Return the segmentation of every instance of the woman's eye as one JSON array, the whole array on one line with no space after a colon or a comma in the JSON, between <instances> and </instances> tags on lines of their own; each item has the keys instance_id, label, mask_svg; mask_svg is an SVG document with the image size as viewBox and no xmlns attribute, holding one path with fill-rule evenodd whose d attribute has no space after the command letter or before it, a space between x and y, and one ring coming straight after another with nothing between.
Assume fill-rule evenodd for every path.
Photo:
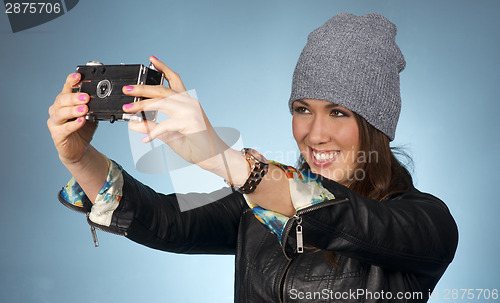
<instances>
[{"instance_id":1,"label":"woman's eye","mask_svg":"<svg viewBox=\"0 0 500 303\"><path fill-rule=\"evenodd\" d=\"M297 107L294 110L294 112L301 113L307 113L309 112L307 108L303 107L299 107L301 106Z\"/></svg>"},{"instance_id":2,"label":"woman's eye","mask_svg":"<svg viewBox=\"0 0 500 303\"><path fill-rule=\"evenodd\" d=\"M348 115L343 112L339 110L335 109L333 111L332 109L331 115L334 116L339 117L346 116Z\"/></svg>"}]
</instances>

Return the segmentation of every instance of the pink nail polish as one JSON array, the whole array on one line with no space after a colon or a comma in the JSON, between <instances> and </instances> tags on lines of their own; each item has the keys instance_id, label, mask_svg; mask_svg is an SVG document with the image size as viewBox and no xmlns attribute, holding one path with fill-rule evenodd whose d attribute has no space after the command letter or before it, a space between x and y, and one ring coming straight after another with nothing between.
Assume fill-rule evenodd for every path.
<instances>
[{"instance_id":1,"label":"pink nail polish","mask_svg":"<svg viewBox=\"0 0 500 303\"><path fill-rule=\"evenodd\" d=\"M77 74L75 73L71 76L74 78L78 77L77 76Z\"/></svg>"},{"instance_id":2,"label":"pink nail polish","mask_svg":"<svg viewBox=\"0 0 500 303\"><path fill-rule=\"evenodd\" d=\"M83 118L81 117L80 118L79 116L78 121L80 124L83 120Z\"/></svg>"},{"instance_id":3,"label":"pink nail polish","mask_svg":"<svg viewBox=\"0 0 500 303\"><path fill-rule=\"evenodd\" d=\"M125 86L126 91L131 91L135 88L133 86Z\"/></svg>"},{"instance_id":4,"label":"pink nail polish","mask_svg":"<svg viewBox=\"0 0 500 303\"><path fill-rule=\"evenodd\" d=\"M78 112L84 112L84 106L82 106L84 105L80 106L77 108Z\"/></svg>"},{"instance_id":5,"label":"pink nail polish","mask_svg":"<svg viewBox=\"0 0 500 303\"><path fill-rule=\"evenodd\" d=\"M124 108L127 109L131 108L133 105L133 103L131 103L123 105Z\"/></svg>"},{"instance_id":6,"label":"pink nail polish","mask_svg":"<svg viewBox=\"0 0 500 303\"><path fill-rule=\"evenodd\" d=\"M147 143L149 138L150 137L146 136L142 138L142 142L146 143L146 141Z\"/></svg>"},{"instance_id":7,"label":"pink nail polish","mask_svg":"<svg viewBox=\"0 0 500 303\"><path fill-rule=\"evenodd\" d=\"M78 98L80 101L85 101L86 99L86 95L82 94L80 94Z\"/></svg>"},{"instance_id":8,"label":"pink nail polish","mask_svg":"<svg viewBox=\"0 0 500 303\"><path fill-rule=\"evenodd\" d=\"M158 60L158 58L154 56L150 56L156 60Z\"/></svg>"}]
</instances>

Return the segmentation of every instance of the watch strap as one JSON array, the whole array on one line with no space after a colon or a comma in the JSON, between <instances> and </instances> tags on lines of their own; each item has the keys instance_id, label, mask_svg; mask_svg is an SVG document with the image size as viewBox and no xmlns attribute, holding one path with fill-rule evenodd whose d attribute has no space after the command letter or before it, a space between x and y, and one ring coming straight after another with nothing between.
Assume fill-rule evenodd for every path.
<instances>
[{"instance_id":1,"label":"watch strap","mask_svg":"<svg viewBox=\"0 0 500 303\"><path fill-rule=\"evenodd\" d=\"M248 194L253 193L262 180L265 175L267 174L269 165L268 165L267 161L263 162L260 161L250 153L252 152L259 153L255 151L247 148L243 148L242 152L248 162L250 166L250 172L248 177L245 183L240 187L235 188L235 190L243 194Z\"/></svg>"}]
</instances>

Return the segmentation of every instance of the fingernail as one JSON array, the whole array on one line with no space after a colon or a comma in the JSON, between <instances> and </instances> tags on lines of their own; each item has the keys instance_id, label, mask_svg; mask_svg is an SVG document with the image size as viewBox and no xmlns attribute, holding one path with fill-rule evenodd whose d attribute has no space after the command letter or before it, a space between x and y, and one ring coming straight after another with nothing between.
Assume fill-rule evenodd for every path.
<instances>
[{"instance_id":1,"label":"fingernail","mask_svg":"<svg viewBox=\"0 0 500 303\"><path fill-rule=\"evenodd\" d=\"M158 58L154 56L150 56L156 60L158 60Z\"/></svg>"},{"instance_id":2,"label":"fingernail","mask_svg":"<svg viewBox=\"0 0 500 303\"><path fill-rule=\"evenodd\" d=\"M131 108L133 105L133 103L131 103L123 105L124 108L127 109Z\"/></svg>"},{"instance_id":3,"label":"fingernail","mask_svg":"<svg viewBox=\"0 0 500 303\"><path fill-rule=\"evenodd\" d=\"M80 124L83 120L83 118L81 117L80 118L79 116L78 121Z\"/></svg>"},{"instance_id":4,"label":"fingernail","mask_svg":"<svg viewBox=\"0 0 500 303\"><path fill-rule=\"evenodd\" d=\"M86 99L86 95L84 94L80 94L78 98L80 101L85 101Z\"/></svg>"},{"instance_id":5,"label":"fingernail","mask_svg":"<svg viewBox=\"0 0 500 303\"><path fill-rule=\"evenodd\" d=\"M74 78L78 77L77 76L77 73L75 73L71 76Z\"/></svg>"},{"instance_id":6,"label":"fingernail","mask_svg":"<svg viewBox=\"0 0 500 303\"><path fill-rule=\"evenodd\" d=\"M84 112L84 108L86 108L82 105L83 106L80 106L77 108L78 112Z\"/></svg>"},{"instance_id":7,"label":"fingernail","mask_svg":"<svg viewBox=\"0 0 500 303\"><path fill-rule=\"evenodd\" d=\"M142 142L146 142L144 143L148 142L149 138L150 137L146 136L142 138Z\"/></svg>"},{"instance_id":8,"label":"fingernail","mask_svg":"<svg viewBox=\"0 0 500 303\"><path fill-rule=\"evenodd\" d=\"M131 91L135 88L133 86L125 86L126 91Z\"/></svg>"}]
</instances>

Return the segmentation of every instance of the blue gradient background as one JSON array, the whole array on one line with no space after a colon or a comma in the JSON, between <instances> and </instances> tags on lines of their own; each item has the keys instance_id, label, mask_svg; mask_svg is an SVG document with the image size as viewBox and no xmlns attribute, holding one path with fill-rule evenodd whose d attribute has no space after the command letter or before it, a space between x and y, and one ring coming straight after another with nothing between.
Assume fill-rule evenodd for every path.
<instances>
[{"instance_id":1,"label":"blue gradient background","mask_svg":"<svg viewBox=\"0 0 500 303\"><path fill-rule=\"evenodd\" d=\"M278 155L296 152L290 126L291 118L287 108L292 72L308 33L334 15L345 11L359 14L379 11L398 26L397 41L407 59L407 69L401 74L403 107L394 145L407 147L415 162L415 181L418 189L435 194L446 202L459 225L460 241L455 259L437 286L439 298L446 289L475 288L500 288L499 233L500 228L498 191L500 108L498 97L500 58L500 1L482 0L459 1L455 0L405 1L398 0L294 1L90 1L82 0L73 10L59 18L35 28L12 35L6 14L0 13L0 75L1 111L0 128L3 133L1 153L0 270L0 302L233 302L233 256L183 256L151 250L120 237L99 232L101 247L94 249L85 217L61 206L55 195L71 176L59 162L46 125L48 108L60 90L67 74L73 72L76 65L95 59L108 64L124 63L147 63L148 56L154 55L164 60L181 75L188 89L195 89L213 125L234 127L241 131L245 145L259 149L278 160L293 164L295 159ZM121 163L133 175L160 191L172 192L169 176L155 176L138 173L134 168L125 123L110 124L101 123L93 144L105 154ZM249 115L249 107L257 113Z\"/></svg>"}]
</instances>

